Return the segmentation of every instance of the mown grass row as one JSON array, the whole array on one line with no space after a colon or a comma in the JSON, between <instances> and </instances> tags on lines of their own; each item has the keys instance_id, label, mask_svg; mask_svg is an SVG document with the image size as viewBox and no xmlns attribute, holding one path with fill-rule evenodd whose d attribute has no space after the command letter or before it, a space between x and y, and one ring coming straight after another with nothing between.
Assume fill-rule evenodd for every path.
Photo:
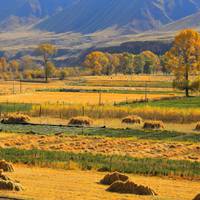
<instances>
[{"instance_id":1,"label":"mown grass row","mask_svg":"<svg viewBox=\"0 0 200 200\"><path fill-rule=\"evenodd\" d=\"M148 89L148 91L142 90L128 90L120 89L122 90L116 89L84 89L79 89L57 88L48 88L46 89L39 89L35 91L40 92L73 92L80 93L78 92L89 93L106 93L123 94L145 94L147 92L149 94L183 94L183 92L179 91L159 91Z\"/></svg>"},{"instance_id":2,"label":"mown grass row","mask_svg":"<svg viewBox=\"0 0 200 200\"><path fill-rule=\"evenodd\" d=\"M73 127L61 126L39 125L12 125L0 124L0 128L2 132L24 133L35 134L50 135L58 133L62 133L66 135L73 135L94 136L115 137L126 138L130 138L148 140L173 141L197 142L200 142L200 134L188 133L181 133L173 131L159 130L145 130L123 129L101 128L81 128Z\"/></svg>"},{"instance_id":3,"label":"mown grass row","mask_svg":"<svg viewBox=\"0 0 200 200\"><path fill-rule=\"evenodd\" d=\"M98 80L83 80L71 82L70 85L87 86L96 86L119 87L145 87L160 88L173 88L173 86L172 81L144 81L126 80L100 80L96 79ZM68 83L67 85L69 85Z\"/></svg>"},{"instance_id":4,"label":"mown grass row","mask_svg":"<svg viewBox=\"0 0 200 200\"><path fill-rule=\"evenodd\" d=\"M102 169L106 171L117 171L126 173L130 173L143 175L164 176L177 176L191 178L200 178L200 163L198 162L183 161L173 160L160 159L148 158L134 158L127 156L119 156L115 155L111 156L103 155L97 155L86 153L79 154L63 152L48 151L38 150L21 150L12 148L10 149L0 149L0 158L16 163L22 163L31 165L42 166L56 166L55 163L64 163L64 165L59 165L63 168L68 169L70 161L77 163L82 170L88 170L93 169L97 170Z\"/></svg>"}]
</instances>

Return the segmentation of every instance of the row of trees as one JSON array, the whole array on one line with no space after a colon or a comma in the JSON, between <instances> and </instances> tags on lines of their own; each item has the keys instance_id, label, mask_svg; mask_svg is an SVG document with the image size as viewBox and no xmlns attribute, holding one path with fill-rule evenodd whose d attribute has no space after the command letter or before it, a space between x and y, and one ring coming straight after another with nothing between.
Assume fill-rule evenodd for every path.
<instances>
[{"instance_id":1,"label":"row of trees","mask_svg":"<svg viewBox=\"0 0 200 200\"><path fill-rule=\"evenodd\" d=\"M112 54L100 52L93 52L88 55L83 63L86 68L90 69L93 75L102 75L100 74L109 75L115 73L131 74L135 73L136 74L144 73L145 74L153 74L158 72L162 72L167 74L171 73L175 75L173 86L181 90L185 90L185 94L188 98L189 94L189 91L200 91L200 35L198 31L187 29L182 31L175 37L172 48L162 56L159 56L150 51L145 51L138 55L128 54L130 53L116 54Z\"/></svg>"},{"instance_id":2,"label":"row of trees","mask_svg":"<svg viewBox=\"0 0 200 200\"><path fill-rule=\"evenodd\" d=\"M40 57L39 61L34 59L30 56L25 56L19 59L15 60L9 60L9 59L5 57L1 57L0 60L0 79L9 80L20 80L24 79L28 80L33 79L44 79L47 83L49 77L54 78L58 78L62 80L66 78L68 76L77 74L77 68L69 68L65 67L61 68L57 68L52 61L51 56L55 54L56 52L56 48L54 45L50 44L46 43L48 44L42 44L37 47L35 51Z\"/></svg>"},{"instance_id":3,"label":"row of trees","mask_svg":"<svg viewBox=\"0 0 200 200\"><path fill-rule=\"evenodd\" d=\"M87 55L83 64L85 67L85 73L88 73L88 69L92 75L110 75L114 73L134 74L152 74L160 72L167 74L171 73L175 75L174 83L174 87L178 88L185 91L186 96L189 96L189 90L200 90L200 35L196 30L187 29L182 31L176 36L171 49L162 56L159 56L150 51L145 51L137 55L129 54L131 53L113 54L105 53L96 51ZM49 77L58 77L63 80L70 72L68 68L56 68L51 60L51 56L56 53L56 46L49 44L40 44L36 50L42 58L40 63L34 61L29 57L25 57L19 60L13 60L9 61L5 58L0 58L0 78L9 79L23 78L27 79L34 78L44 78L47 83ZM75 69L76 70L72 70L76 75L81 72Z\"/></svg>"},{"instance_id":4,"label":"row of trees","mask_svg":"<svg viewBox=\"0 0 200 200\"><path fill-rule=\"evenodd\" d=\"M116 54L102 53L104 52L95 51L86 56L86 58L83 64L86 68L90 69L91 73L94 75L110 75L115 73L130 74L154 74L160 72L162 72L166 74L170 73L170 72L169 68L166 68L166 57L164 56L159 56L150 51L145 51L140 54L136 55L128 53Z\"/></svg>"}]
</instances>

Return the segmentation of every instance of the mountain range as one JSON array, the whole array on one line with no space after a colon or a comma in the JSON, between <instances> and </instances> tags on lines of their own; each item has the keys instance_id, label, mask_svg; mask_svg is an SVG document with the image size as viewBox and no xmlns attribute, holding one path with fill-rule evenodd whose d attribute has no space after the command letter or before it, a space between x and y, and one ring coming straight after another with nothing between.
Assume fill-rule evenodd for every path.
<instances>
[{"instance_id":1,"label":"mountain range","mask_svg":"<svg viewBox=\"0 0 200 200\"><path fill-rule=\"evenodd\" d=\"M188 27L199 26L199 23L196 23L198 14L200 7L200 0L4 0L1 2L0 13L0 30L3 31L13 30L17 28L26 27L30 29L36 29L58 33L73 32L77 33L88 34L104 30L110 28L117 30L123 34L133 34L151 30L163 29L166 24L166 30L173 28L177 29L181 23L180 27Z\"/></svg>"}]
</instances>

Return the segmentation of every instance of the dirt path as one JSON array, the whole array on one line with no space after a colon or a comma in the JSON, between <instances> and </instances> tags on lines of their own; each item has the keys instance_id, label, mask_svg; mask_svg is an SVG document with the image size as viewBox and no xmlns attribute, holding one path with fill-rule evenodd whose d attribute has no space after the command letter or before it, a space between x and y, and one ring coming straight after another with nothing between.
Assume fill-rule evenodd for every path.
<instances>
[{"instance_id":1,"label":"dirt path","mask_svg":"<svg viewBox=\"0 0 200 200\"><path fill-rule=\"evenodd\" d=\"M110 154L127 155L140 158L146 157L157 158L162 158L187 160L200 161L200 144L196 143L165 142L137 140L122 138L113 138L81 136L45 136L33 135L5 134L5 136L2 135L0 138L0 147L5 148L15 147L21 149L28 149L26 150L35 149L61 151L80 153L89 152L93 153Z\"/></svg>"},{"instance_id":2,"label":"dirt path","mask_svg":"<svg viewBox=\"0 0 200 200\"><path fill-rule=\"evenodd\" d=\"M24 192L14 193L10 192L0 191L0 195L9 195L17 197L25 197L32 198L38 200L98 200L102 199L107 200L170 200L191 200L199 190L199 182L195 182L183 180L174 180L151 177L133 176L130 175L130 179L139 184L150 186L159 194L159 198L147 197L143 197L132 195L118 194L106 192L105 189L108 188L97 183L104 175L104 173L91 172L79 171L70 171L58 170L43 168L33 168L25 166L19 166L15 166L15 172L8 175L14 179L18 179L25 188Z\"/></svg>"}]
</instances>

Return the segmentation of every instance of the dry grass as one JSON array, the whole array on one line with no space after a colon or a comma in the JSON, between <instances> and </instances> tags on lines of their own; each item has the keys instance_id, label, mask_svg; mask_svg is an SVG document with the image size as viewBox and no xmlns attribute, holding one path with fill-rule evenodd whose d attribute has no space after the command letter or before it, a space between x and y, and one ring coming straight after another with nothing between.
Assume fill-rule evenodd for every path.
<instances>
[{"instance_id":1,"label":"dry grass","mask_svg":"<svg viewBox=\"0 0 200 200\"><path fill-rule=\"evenodd\" d=\"M23 198L27 197L30 198L48 200L53 200L57 199L62 200L68 199L69 200L81 200L90 199L97 200L101 199L108 200L118 200L122 199L131 200L152 200L156 198L152 197L142 197L133 195L112 193L106 192L106 186L101 185L97 183L101 178L104 174L95 172L77 171L69 171L57 170L42 168L29 168L25 166L16 166L16 172L10 175L14 179L20 180L24 186L25 190L19 193L0 191L0 195L10 195ZM143 185L150 186L160 195L155 199L162 200L183 200L189 200L193 199L199 189L199 182L182 180L174 180L159 178L152 177L134 176L130 175L130 180L134 180L138 184Z\"/></svg>"},{"instance_id":2,"label":"dry grass","mask_svg":"<svg viewBox=\"0 0 200 200\"><path fill-rule=\"evenodd\" d=\"M174 77L173 76L157 75L130 75L116 74L118 75L106 76L85 76L84 79L87 80L97 80L95 81L101 80L118 81L123 81L121 80L126 81L172 81Z\"/></svg>"},{"instance_id":3,"label":"dry grass","mask_svg":"<svg viewBox=\"0 0 200 200\"><path fill-rule=\"evenodd\" d=\"M117 154L118 155L127 155L138 158L147 158L145 157L154 158L164 158L176 160L181 160L200 161L199 147L199 143L175 142L170 142L138 140L134 139L124 138L112 138L100 137L78 136L43 136L27 134L13 135L9 136L0 138L0 148L10 148L14 147L20 149L24 149L28 150L35 149L55 151L61 151L79 153L89 153L109 155Z\"/></svg>"},{"instance_id":4,"label":"dry grass","mask_svg":"<svg viewBox=\"0 0 200 200\"><path fill-rule=\"evenodd\" d=\"M70 92L66 93L60 92L36 92L32 93L20 94L10 95L6 95L0 96L0 102L24 103L53 103L64 102L70 104L89 104L93 105L95 104L99 104L99 94L97 93L76 93ZM103 104L111 104L124 101L128 101L139 100L144 98L144 94L127 94L107 93L102 93L101 102ZM164 97L167 95L162 95L150 94L148 99L161 99L159 98Z\"/></svg>"},{"instance_id":5,"label":"dry grass","mask_svg":"<svg viewBox=\"0 0 200 200\"><path fill-rule=\"evenodd\" d=\"M178 123L187 123L196 122L200 120L200 110L195 108L188 109L170 108L165 108L145 106L139 107L125 107L127 106L120 107L109 105L102 106L96 105L67 105L60 103L58 104L42 104L40 108L40 106L34 106L31 112L32 116L42 116L55 117L60 117L68 119L72 117L77 116L83 115L83 111L86 116L96 119L114 119L116 118L121 119L127 116L132 115L137 115L146 120L160 120L165 122Z\"/></svg>"}]
</instances>

